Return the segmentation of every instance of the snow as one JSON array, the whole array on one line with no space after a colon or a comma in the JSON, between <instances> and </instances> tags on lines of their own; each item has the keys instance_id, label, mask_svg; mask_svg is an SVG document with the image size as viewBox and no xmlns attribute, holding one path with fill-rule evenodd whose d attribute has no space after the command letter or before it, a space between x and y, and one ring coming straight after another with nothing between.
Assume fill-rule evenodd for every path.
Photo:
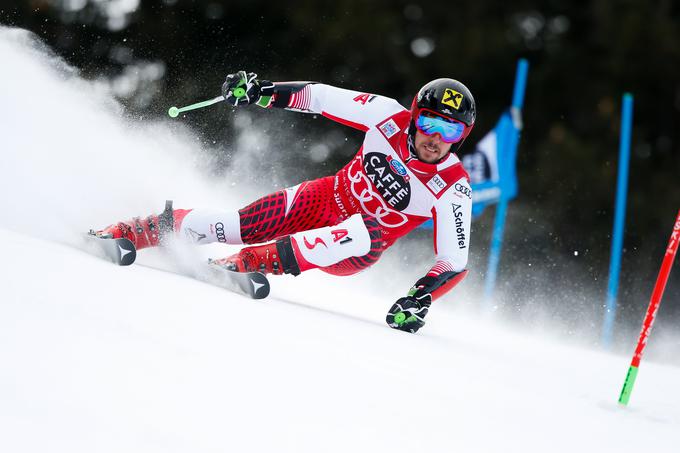
<instances>
[{"instance_id":1,"label":"snow","mask_svg":"<svg viewBox=\"0 0 680 453\"><path fill-rule=\"evenodd\" d=\"M429 324L417 336L391 330L383 324L385 305L361 296L362 281L346 284L331 276L310 275L302 282L289 278L274 281L272 298L256 302L197 281L144 266L118 267L68 246L2 229L0 235L3 256L13 258L4 264L0 313L0 450L13 452L226 451L503 451L636 451L654 446L653 451L677 451L680 403L675 384L680 380L680 369L653 363L644 363L628 409L615 404L628 364L626 359L518 334L445 305L433 308Z\"/></svg>"},{"instance_id":2,"label":"snow","mask_svg":"<svg viewBox=\"0 0 680 453\"><path fill-rule=\"evenodd\" d=\"M416 336L392 330L384 324L384 315L393 298L403 291L390 268L383 266L349 279L311 272L298 277L272 278L272 296L257 302L178 274L161 271L179 262L230 253L219 245L188 251L179 247L169 255L159 250L140 251L139 264L120 268L82 251L81 231L129 216L160 210L165 196L191 205L238 207L243 201L229 182L206 176L194 136L178 129L178 121L143 125L124 119L109 94L84 81L19 31L0 28L0 55L7 64L0 74L0 93L3 146L0 155L0 385L0 452L224 452L459 451L472 452L677 451L680 440L680 368L644 359L628 408L616 403L631 358L575 346L548 336L517 331L465 307L477 293L463 285L456 299L434 304L425 327Z\"/></svg>"}]
</instances>

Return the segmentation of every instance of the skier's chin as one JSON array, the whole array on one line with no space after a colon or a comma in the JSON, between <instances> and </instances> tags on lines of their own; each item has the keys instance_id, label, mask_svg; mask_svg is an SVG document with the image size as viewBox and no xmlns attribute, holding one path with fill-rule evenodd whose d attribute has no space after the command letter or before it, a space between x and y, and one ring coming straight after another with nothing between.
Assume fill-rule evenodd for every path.
<instances>
[{"instance_id":1,"label":"skier's chin","mask_svg":"<svg viewBox=\"0 0 680 453\"><path fill-rule=\"evenodd\" d=\"M428 163L434 163L438 161L442 158L445 153L438 147L431 147L423 145L418 147L417 152L419 160Z\"/></svg>"}]
</instances>

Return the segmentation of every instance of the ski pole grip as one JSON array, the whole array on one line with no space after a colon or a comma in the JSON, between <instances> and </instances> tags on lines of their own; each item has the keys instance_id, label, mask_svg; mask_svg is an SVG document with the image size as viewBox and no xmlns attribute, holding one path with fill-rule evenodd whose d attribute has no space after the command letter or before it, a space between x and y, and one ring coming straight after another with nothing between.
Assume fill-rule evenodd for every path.
<instances>
[{"instance_id":1,"label":"ski pole grip","mask_svg":"<svg viewBox=\"0 0 680 453\"><path fill-rule=\"evenodd\" d=\"M233 95L237 98L241 98L245 96L246 94L246 90L242 87L238 87L232 90Z\"/></svg>"}]
</instances>

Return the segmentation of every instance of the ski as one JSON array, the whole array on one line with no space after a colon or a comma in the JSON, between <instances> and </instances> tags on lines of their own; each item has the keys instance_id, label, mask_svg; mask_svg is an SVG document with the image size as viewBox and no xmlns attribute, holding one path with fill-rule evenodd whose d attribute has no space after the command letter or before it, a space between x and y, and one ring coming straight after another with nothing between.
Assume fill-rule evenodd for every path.
<instances>
[{"instance_id":1,"label":"ski","mask_svg":"<svg viewBox=\"0 0 680 453\"><path fill-rule=\"evenodd\" d=\"M268 297L270 290L270 285L266 276L259 272L246 272L242 273L229 270L209 260L206 264L200 264L198 269L194 268L189 274L196 279L254 299L262 299ZM103 238L96 235L92 232L85 234L87 249L92 253L100 257L122 266L127 266L133 264L136 258L136 248L130 240L122 238Z\"/></svg>"},{"instance_id":2,"label":"ski","mask_svg":"<svg viewBox=\"0 0 680 453\"><path fill-rule=\"evenodd\" d=\"M91 232L84 235L89 250L94 254L121 266L127 266L133 264L136 258L136 249L134 245L130 240L122 238L105 238L99 237Z\"/></svg>"},{"instance_id":3,"label":"ski","mask_svg":"<svg viewBox=\"0 0 680 453\"><path fill-rule=\"evenodd\" d=\"M257 272L238 272L229 270L209 260L205 268L205 272L198 278L206 282L255 299L264 299L269 295L270 289L270 285L268 279L263 273Z\"/></svg>"}]
</instances>

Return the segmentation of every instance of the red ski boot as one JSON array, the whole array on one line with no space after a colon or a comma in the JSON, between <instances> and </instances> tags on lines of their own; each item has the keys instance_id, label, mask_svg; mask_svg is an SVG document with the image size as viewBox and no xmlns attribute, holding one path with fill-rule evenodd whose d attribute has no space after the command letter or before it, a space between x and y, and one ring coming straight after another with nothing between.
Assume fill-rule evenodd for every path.
<instances>
[{"instance_id":1,"label":"red ski boot","mask_svg":"<svg viewBox=\"0 0 680 453\"><path fill-rule=\"evenodd\" d=\"M111 225L101 230L94 232L95 235L104 238L126 238L132 242L137 250L159 245L166 234L170 234L177 229L182 220L190 210L172 210L172 200L167 200L165 210L159 215L151 215L145 218L136 217L130 220Z\"/></svg>"},{"instance_id":2,"label":"red ski boot","mask_svg":"<svg viewBox=\"0 0 680 453\"><path fill-rule=\"evenodd\" d=\"M289 237L286 237L275 242L256 246L245 247L239 252L229 257L215 260L210 260L211 263L221 266L231 271L242 272L260 272L264 274L269 274L280 275L285 273L288 274L298 275L300 272Z\"/></svg>"}]
</instances>

